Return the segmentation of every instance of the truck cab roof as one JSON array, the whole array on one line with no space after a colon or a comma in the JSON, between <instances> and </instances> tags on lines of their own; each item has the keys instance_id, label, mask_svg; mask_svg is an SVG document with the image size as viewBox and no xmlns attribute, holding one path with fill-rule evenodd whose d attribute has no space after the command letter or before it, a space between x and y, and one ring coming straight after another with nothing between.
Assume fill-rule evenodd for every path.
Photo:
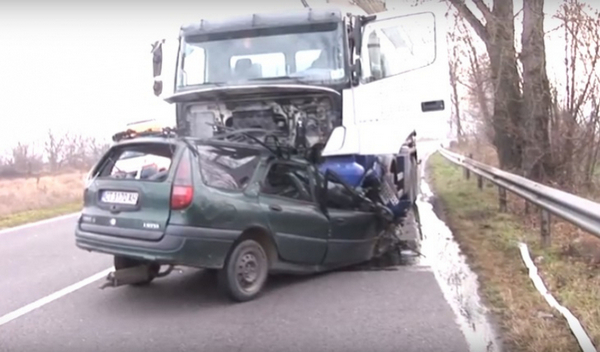
<instances>
[{"instance_id":1,"label":"truck cab roof","mask_svg":"<svg viewBox=\"0 0 600 352\"><path fill-rule=\"evenodd\" d=\"M223 32L236 31L248 29L270 28L272 27L302 25L312 23L339 22L343 20L344 16L342 11L334 8L330 9L316 9L308 8L303 10L289 12L267 13L256 13L222 19L203 19L196 22L181 26L180 33L183 36L189 36Z\"/></svg>"}]
</instances>

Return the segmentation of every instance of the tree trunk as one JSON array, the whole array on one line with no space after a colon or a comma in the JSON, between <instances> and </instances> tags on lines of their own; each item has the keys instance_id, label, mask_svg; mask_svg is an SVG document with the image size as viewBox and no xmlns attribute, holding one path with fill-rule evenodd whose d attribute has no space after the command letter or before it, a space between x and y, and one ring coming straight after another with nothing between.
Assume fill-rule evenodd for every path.
<instances>
[{"instance_id":1,"label":"tree trunk","mask_svg":"<svg viewBox=\"0 0 600 352\"><path fill-rule=\"evenodd\" d=\"M525 0L523 10L523 22L521 62L523 67L523 108L522 115L524 123L523 128L523 155L521 167L526 177L536 180L542 180L547 173L551 177L552 171L550 153L549 131L548 127L551 110L551 95L549 83L546 71L545 44L544 39L543 15L544 0Z\"/></svg>"},{"instance_id":2,"label":"tree trunk","mask_svg":"<svg viewBox=\"0 0 600 352\"><path fill-rule=\"evenodd\" d=\"M455 114L454 119L452 119L450 123L455 122L456 130L456 136L458 141L462 141L462 131L460 109L460 101L458 93L457 73L457 64L454 58L449 64L450 81L452 89L452 102L454 106Z\"/></svg>"},{"instance_id":3,"label":"tree trunk","mask_svg":"<svg viewBox=\"0 0 600 352\"><path fill-rule=\"evenodd\" d=\"M522 159L521 155L523 143L521 133L521 110L522 100L520 88L520 79L517 67L517 60L515 48L513 1L509 0L495 0L493 5L492 16L487 24L489 39L486 43L491 69L491 76L494 87L494 110L492 120L492 124L494 131L494 144L497 150L500 167L508 169L515 169L520 168Z\"/></svg>"}]
</instances>

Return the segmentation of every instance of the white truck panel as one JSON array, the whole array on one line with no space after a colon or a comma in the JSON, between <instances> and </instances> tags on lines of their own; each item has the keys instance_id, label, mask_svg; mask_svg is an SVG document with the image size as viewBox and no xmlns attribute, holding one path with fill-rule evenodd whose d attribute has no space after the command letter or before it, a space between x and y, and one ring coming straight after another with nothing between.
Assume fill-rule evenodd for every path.
<instances>
[{"instance_id":1,"label":"white truck panel","mask_svg":"<svg viewBox=\"0 0 600 352\"><path fill-rule=\"evenodd\" d=\"M425 130L424 126L433 124L446 129L446 122L450 116L450 86L449 82L446 37L446 21L442 6L436 5L411 7L400 12L387 12L379 14L376 20L365 27L361 53L363 77L369 77L383 66L369 62L380 58L369 52L370 36L375 32L379 38L380 54L386 54L388 59L387 72L372 81L363 81L357 86L344 91L343 122L345 129L343 145L332 144L325 147L323 155L362 154L397 154L408 136L414 131ZM441 102L443 110L423 111L422 103Z\"/></svg>"}]
</instances>

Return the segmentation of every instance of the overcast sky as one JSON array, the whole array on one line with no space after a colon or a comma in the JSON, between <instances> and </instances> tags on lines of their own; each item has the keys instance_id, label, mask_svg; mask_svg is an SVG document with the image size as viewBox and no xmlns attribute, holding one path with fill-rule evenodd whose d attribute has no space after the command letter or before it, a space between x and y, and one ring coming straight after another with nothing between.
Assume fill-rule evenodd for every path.
<instances>
[{"instance_id":1,"label":"overcast sky","mask_svg":"<svg viewBox=\"0 0 600 352\"><path fill-rule=\"evenodd\" d=\"M174 107L157 100L152 93L150 43L169 32L175 34L180 24L204 17L221 16L272 8L275 1L279 6L283 2L299 3L299 0L247 1L234 1L208 4L204 1L166 0L139 1L73 2L56 1L38 2L22 0L0 5L0 118L3 124L0 130L0 153L20 140L44 139L49 127L62 131L67 129L108 137L127 122L160 116L174 118Z\"/></svg>"},{"instance_id":2,"label":"overcast sky","mask_svg":"<svg viewBox=\"0 0 600 352\"><path fill-rule=\"evenodd\" d=\"M22 140L43 139L49 129L81 131L108 137L127 122L162 116L174 117L174 107L158 100L152 94L150 42L169 33L176 34L179 25L199 18L255 10L250 1L236 1L233 10L230 2L218 8L203 1L159 0L145 1L72 2L50 1L44 3L24 0L0 4L0 118L4 126L0 130L0 152ZM271 7L264 0L261 5Z\"/></svg>"}]
</instances>

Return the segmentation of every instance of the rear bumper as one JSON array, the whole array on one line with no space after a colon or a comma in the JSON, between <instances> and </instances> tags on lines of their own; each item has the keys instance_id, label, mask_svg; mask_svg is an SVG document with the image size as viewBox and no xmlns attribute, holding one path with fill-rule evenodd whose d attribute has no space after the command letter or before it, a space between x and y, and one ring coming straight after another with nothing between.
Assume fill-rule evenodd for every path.
<instances>
[{"instance_id":1,"label":"rear bumper","mask_svg":"<svg viewBox=\"0 0 600 352\"><path fill-rule=\"evenodd\" d=\"M222 268L226 257L232 245L239 235L240 231L203 228L195 228L184 226L171 225L166 228L164 236L157 240L153 241L119 237L99 234L81 230L78 223L75 233L76 245L80 249L112 255L118 255L170 264L204 268L210 268L217 269Z\"/></svg>"}]
</instances>

